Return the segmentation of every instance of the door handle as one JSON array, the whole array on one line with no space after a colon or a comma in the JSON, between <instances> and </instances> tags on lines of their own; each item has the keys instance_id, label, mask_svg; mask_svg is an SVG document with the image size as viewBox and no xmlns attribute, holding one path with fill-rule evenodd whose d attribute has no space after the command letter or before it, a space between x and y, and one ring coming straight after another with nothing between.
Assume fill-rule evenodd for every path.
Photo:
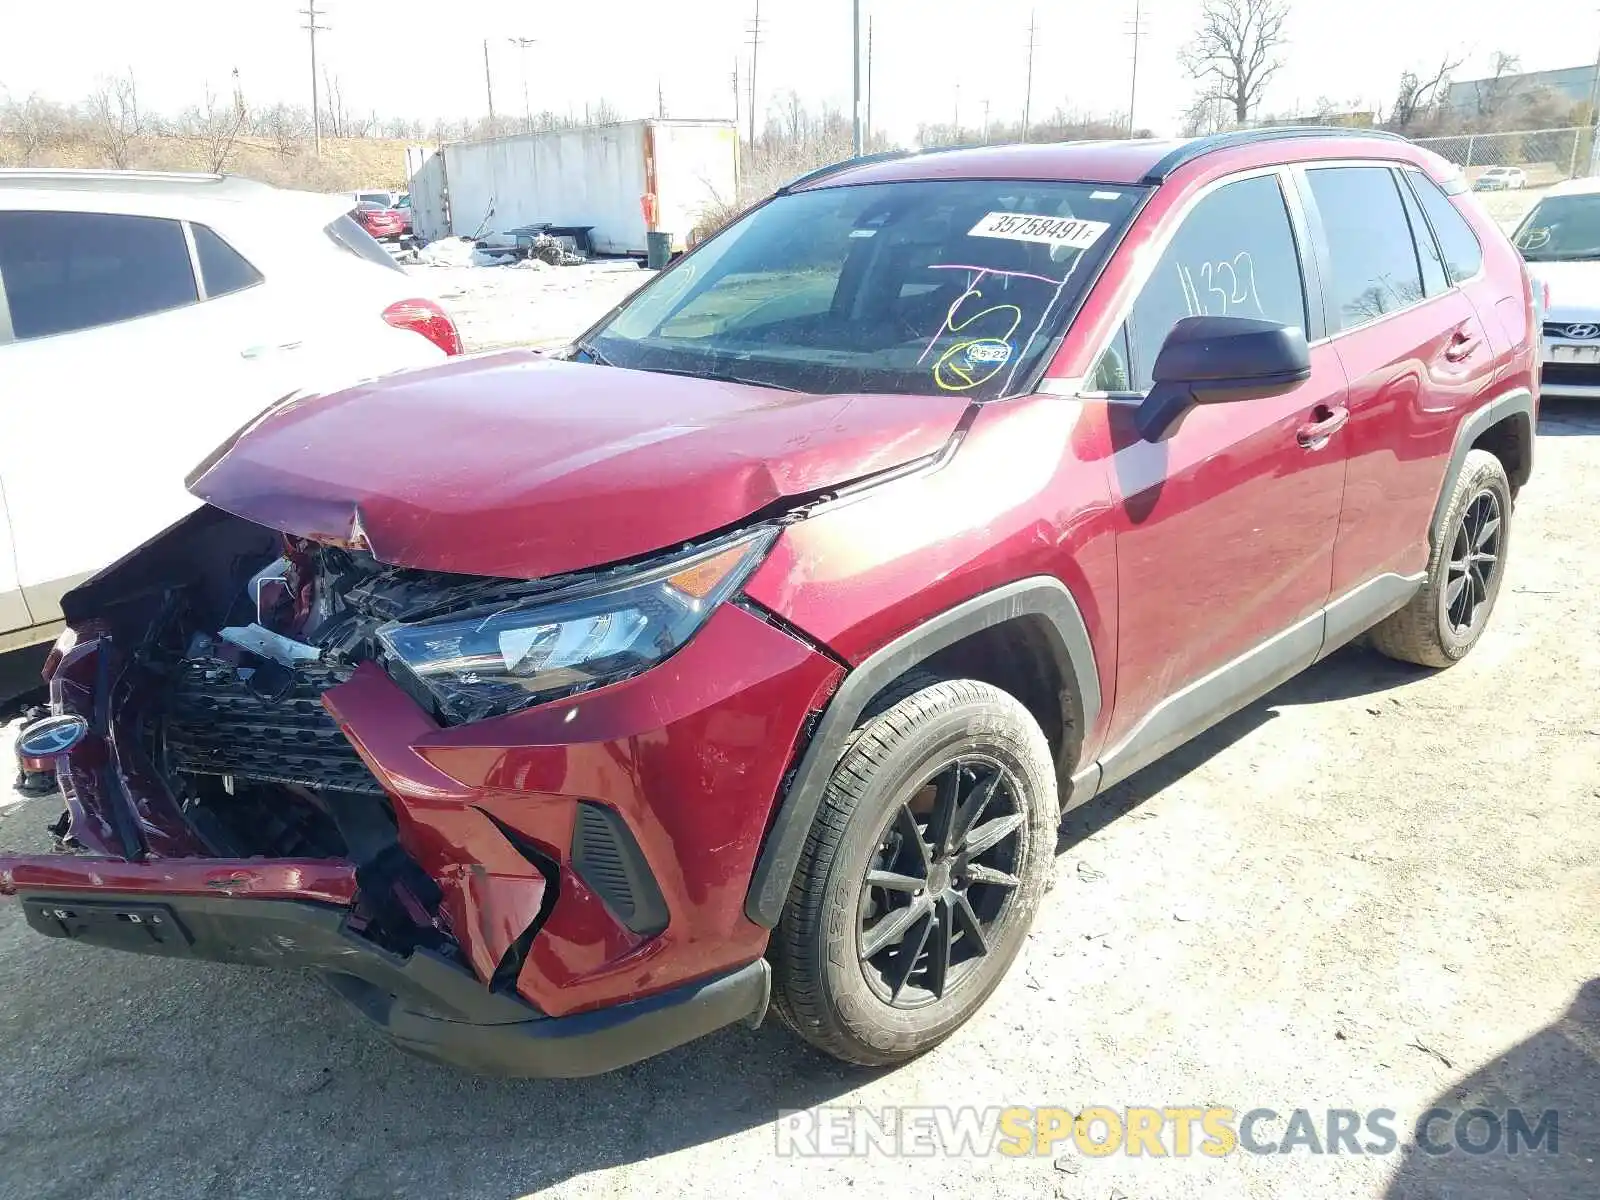
<instances>
[{"instance_id":1,"label":"door handle","mask_svg":"<svg viewBox=\"0 0 1600 1200\"><path fill-rule=\"evenodd\" d=\"M1313 411L1314 420L1298 427L1296 436L1299 446L1309 450L1316 450L1326 445L1330 438L1348 422L1350 414L1348 408L1342 405L1334 407L1319 405Z\"/></svg>"},{"instance_id":2,"label":"door handle","mask_svg":"<svg viewBox=\"0 0 1600 1200\"><path fill-rule=\"evenodd\" d=\"M1444 352L1444 356L1447 361L1454 363L1462 362L1475 353L1481 343L1481 339L1475 335L1461 329L1454 334L1449 345Z\"/></svg>"},{"instance_id":3,"label":"door handle","mask_svg":"<svg viewBox=\"0 0 1600 1200\"><path fill-rule=\"evenodd\" d=\"M256 345L245 348L240 351L241 358L254 359L263 357L269 354L291 350L300 347L303 343L299 340L272 345Z\"/></svg>"}]
</instances>

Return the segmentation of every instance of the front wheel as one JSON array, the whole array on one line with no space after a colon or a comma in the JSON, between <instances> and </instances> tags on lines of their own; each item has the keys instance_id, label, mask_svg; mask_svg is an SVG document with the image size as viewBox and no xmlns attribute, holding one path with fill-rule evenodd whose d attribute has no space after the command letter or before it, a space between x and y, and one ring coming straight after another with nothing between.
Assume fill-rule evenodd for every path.
<instances>
[{"instance_id":1,"label":"front wheel","mask_svg":"<svg viewBox=\"0 0 1600 1200\"><path fill-rule=\"evenodd\" d=\"M1407 605L1371 630L1371 643L1379 652L1398 660L1434 667L1447 667L1465 657L1484 632L1498 596L1504 573L1512 506L1510 485L1501 462L1487 451L1469 450L1455 483L1440 536L1431 553L1425 585Z\"/></svg>"},{"instance_id":2,"label":"front wheel","mask_svg":"<svg viewBox=\"0 0 1600 1200\"><path fill-rule=\"evenodd\" d=\"M814 1046L844 1061L876 1067L901 1063L933 1047L971 1017L1002 978L1019 951L1053 868L1058 809L1054 770L1046 741L1036 721L1014 697L983 682L958 680L930 683L867 718L856 731L830 780L772 943L775 1009L783 1021Z\"/></svg>"}]
</instances>

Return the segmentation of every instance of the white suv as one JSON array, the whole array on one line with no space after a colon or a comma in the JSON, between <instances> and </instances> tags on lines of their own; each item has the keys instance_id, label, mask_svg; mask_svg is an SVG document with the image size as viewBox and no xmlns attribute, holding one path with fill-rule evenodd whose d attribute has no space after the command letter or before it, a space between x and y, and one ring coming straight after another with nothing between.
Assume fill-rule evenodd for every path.
<instances>
[{"instance_id":1,"label":"white suv","mask_svg":"<svg viewBox=\"0 0 1600 1200\"><path fill-rule=\"evenodd\" d=\"M376 375L442 360L462 349L454 323L348 215L349 198L286 191L240 179L209 175L0 169L0 654L55 637L63 592L169 525L196 504L183 487L185 477L209 451L274 401L294 393L340 388Z\"/></svg>"}]
</instances>

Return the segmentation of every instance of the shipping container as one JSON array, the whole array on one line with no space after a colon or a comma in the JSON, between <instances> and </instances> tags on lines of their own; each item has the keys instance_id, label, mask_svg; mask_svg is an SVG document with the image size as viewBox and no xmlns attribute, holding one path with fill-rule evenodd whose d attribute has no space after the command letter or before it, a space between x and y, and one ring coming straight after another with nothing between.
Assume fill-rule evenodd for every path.
<instances>
[{"instance_id":1,"label":"shipping container","mask_svg":"<svg viewBox=\"0 0 1600 1200\"><path fill-rule=\"evenodd\" d=\"M669 232L674 250L685 249L688 235L708 208L733 203L736 194L738 137L732 121L652 119L575 129L541 132L445 145L438 153L408 152L415 231L429 241L445 236L481 237L543 222L560 227L592 227L593 249L602 254L645 255L647 231ZM647 222L645 196L654 196L655 222Z\"/></svg>"}]
</instances>

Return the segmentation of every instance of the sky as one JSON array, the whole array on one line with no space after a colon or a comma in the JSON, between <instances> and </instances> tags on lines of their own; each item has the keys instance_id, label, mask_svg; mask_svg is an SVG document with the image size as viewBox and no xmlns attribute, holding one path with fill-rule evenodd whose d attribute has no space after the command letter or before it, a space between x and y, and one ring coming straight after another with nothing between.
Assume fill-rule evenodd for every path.
<instances>
[{"instance_id":1,"label":"sky","mask_svg":"<svg viewBox=\"0 0 1600 1200\"><path fill-rule=\"evenodd\" d=\"M735 63L747 89L754 0L590 0L574 5L486 0L319 0L319 57L354 109L416 118L479 116L485 112L484 39L499 114L521 114L525 82L529 108L583 113L585 103L605 98L626 117L652 115L661 93L669 117L732 117ZM1135 0L860 0L873 29L873 125L909 145L920 121L982 126L985 103L994 119L1018 120L1024 105L1029 14L1038 21L1031 108L1041 118L1057 107L1095 115L1128 111ZM309 103L310 68L300 0L72 0L70 4L0 0L0 90L16 100L33 93L70 103L89 93L97 77L133 69L144 108L173 113L201 99L207 86L226 95L235 69L250 103ZM1600 55L1600 13L1589 0L1291 0L1286 65L1266 93L1267 112L1311 111L1323 95L1344 107L1387 105L1402 70L1434 68L1443 53L1466 58L1457 79L1482 75L1496 50L1519 54L1526 70L1579 65ZM850 0L761 0L762 41L757 68L758 112L793 88L810 104L851 105ZM1195 88L1176 59L1196 27L1201 0L1138 0L1145 35L1140 41L1136 121L1160 133L1174 133ZM511 39L539 39L525 51Z\"/></svg>"}]
</instances>

